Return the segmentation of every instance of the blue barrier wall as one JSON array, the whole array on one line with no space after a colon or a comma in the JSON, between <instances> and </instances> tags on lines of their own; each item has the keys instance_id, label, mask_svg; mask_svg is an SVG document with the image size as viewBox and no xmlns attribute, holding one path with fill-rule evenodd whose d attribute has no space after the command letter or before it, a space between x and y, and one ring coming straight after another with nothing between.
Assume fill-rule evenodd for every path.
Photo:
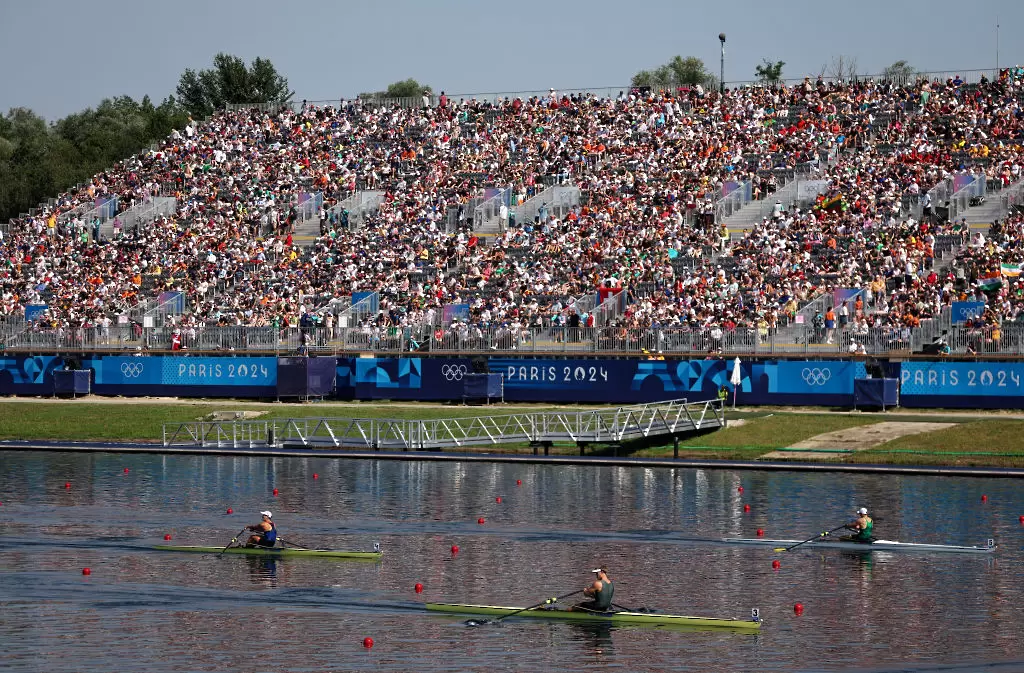
<instances>
[{"instance_id":1,"label":"blue barrier wall","mask_svg":"<svg viewBox=\"0 0 1024 673\"><path fill-rule=\"evenodd\" d=\"M685 397L694 401L714 398L724 384L732 395L733 360L550 359L476 358L476 363L504 376L504 396L507 401L572 403L579 402L626 404ZM271 398L277 395L277 361L276 357L95 356L79 359L74 366L93 371L93 392L100 395ZM1024 363L916 361L886 364L887 375L901 379L900 405L908 407L1024 408ZM465 375L474 371L472 358L367 358L337 357L337 399L462 400ZM837 360L811 361L741 360L738 403L749 405L853 406L854 380L867 376L863 362ZM11 356L0 358L0 395L53 395L53 371L65 364L59 356Z\"/></svg>"},{"instance_id":2,"label":"blue barrier wall","mask_svg":"<svg viewBox=\"0 0 1024 673\"><path fill-rule=\"evenodd\" d=\"M949 362L915 361L901 363L899 376L901 383L901 405L909 407L995 408L1024 408L1024 388L1020 385L1024 375L1024 363L1006 362Z\"/></svg>"},{"instance_id":3,"label":"blue barrier wall","mask_svg":"<svg viewBox=\"0 0 1024 673\"><path fill-rule=\"evenodd\" d=\"M714 398L723 384L731 391L732 360L632 360L610 359L584 360L556 360L489 358L489 371L505 375L505 399L519 401L636 403L684 397L694 400ZM844 361L794 362L788 361L740 362L741 381L738 399L745 404L795 404L852 405L853 381L856 376L864 376L863 363Z\"/></svg>"}]
</instances>

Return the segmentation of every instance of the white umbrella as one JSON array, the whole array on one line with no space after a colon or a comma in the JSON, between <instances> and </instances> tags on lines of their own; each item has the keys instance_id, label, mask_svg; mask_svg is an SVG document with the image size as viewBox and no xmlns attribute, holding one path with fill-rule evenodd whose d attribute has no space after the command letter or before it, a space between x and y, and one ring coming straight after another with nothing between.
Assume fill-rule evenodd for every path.
<instances>
[{"instance_id":1,"label":"white umbrella","mask_svg":"<svg viewBox=\"0 0 1024 673\"><path fill-rule=\"evenodd\" d=\"M733 407L735 410L736 404L736 399L739 387L742 381L741 372L741 364L740 359L736 357L733 364L733 368L730 381L734 388L734 402Z\"/></svg>"}]
</instances>

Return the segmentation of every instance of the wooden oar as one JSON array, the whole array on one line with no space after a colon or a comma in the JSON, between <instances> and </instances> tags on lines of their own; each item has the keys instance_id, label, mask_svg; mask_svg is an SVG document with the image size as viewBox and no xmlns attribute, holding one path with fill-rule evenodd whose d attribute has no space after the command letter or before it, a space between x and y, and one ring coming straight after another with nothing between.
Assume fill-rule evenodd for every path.
<instances>
[{"instance_id":1,"label":"wooden oar","mask_svg":"<svg viewBox=\"0 0 1024 673\"><path fill-rule=\"evenodd\" d=\"M466 624L470 626L475 626L490 623L497 623L508 617L527 611L535 609L558 602L560 600L583 592L585 590L578 590L576 591L548 599L540 603L516 610L500 617L495 620L467 620Z\"/></svg>"},{"instance_id":2,"label":"wooden oar","mask_svg":"<svg viewBox=\"0 0 1024 673\"><path fill-rule=\"evenodd\" d=\"M774 552L782 552L787 551L802 545L819 539L823 537L826 537L833 532L846 528L846 524L842 525L829 531L823 532L813 537L788 547L780 548L774 548Z\"/></svg>"},{"instance_id":3,"label":"wooden oar","mask_svg":"<svg viewBox=\"0 0 1024 673\"><path fill-rule=\"evenodd\" d=\"M228 549L236 542L237 542L239 537L243 535L247 529L245 526L239 533L234 536L231 540L219 554L223 554Z\"/></svg>"}]
</instances>

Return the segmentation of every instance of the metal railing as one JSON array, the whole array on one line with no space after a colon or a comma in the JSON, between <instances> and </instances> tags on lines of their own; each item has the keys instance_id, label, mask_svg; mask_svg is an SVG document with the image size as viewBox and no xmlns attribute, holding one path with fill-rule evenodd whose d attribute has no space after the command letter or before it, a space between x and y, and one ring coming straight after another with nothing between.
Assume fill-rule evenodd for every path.
<instances>
[{"instance_id":1,"label":"metal railing","mask_svg":"<svg viewBox=\"0 0 1024 673\"><path fill-rule=\"evenodd\" d=\"M163 425L162 440L164 446L242 447L318 446L402 450L431 450L485 446L512 443L526 443L548 447L555 442L573 442L582 449L588 444L613 444L660 437L668 438L691 432L727 427L722 401L716 399L697 402L679 399L664 402L576 411L524 412L491 416L424 419L297 418L277 420L201 421Z\"/></svg>"},{"instance_id":2,"label":"metal railing","mask_svg":"<svg viewBox=\"0 0 1024 673\"><path fill-rule=\"evenodd\" d=\"M735 189L718 200L715 204L715 212L716 222L721 222L726 218L737 212L741 209L748 203L752 201L752 187L750 181L744 181Z\"/></svg>"},{"instance_id":3,"label":"metal railing","mask_svg":"<svg viewBox=\"0 0 1024 673\"><path fill-rule=\"evenodd\" d=\"M987 181L983 172L971 177L970 181L954 191L949 195L948 212L948 221L954 221L979 200L984 199L986 195Z\"/></svg>"},{"instance_id":4,"label":"metal railing","mask_svg":"<svg viewBox=\"0 0 1024 673\"><path fill-rule=\"evenodd\" d=\"M116 219L120 221L123 231L127 231L153 221L162 216L168 216L174 214L177 208L177 200L172 197L155 197L149 202L130 209L118 215Z\"/></svg>"},{"instance_id":5,"label":"metal railing","mask_svg":"<svg viewBox=\"0 0 1024 673\"><path fill-rule=\"evenodd\" d=\"M498 193L484 201L473 210L473 232L497 232L504 231L507 227L510 201L512 194L511 186L499 189Z\"/></svg>"},{"instance_id":6,"label":"metal railing","mask_svg":"<svg viewBox=\"0 0 1024 673\"><path fill-rule=\"evenodd\" d=\"M315 192L313 193L308 193L308 198L303 201L294 204L299 221L302 222L317 217L323 205L323 192Z\"/></svg>"},{"instance_id":7,"label":"metal railing","mask_svg":"<svg viewBox=\"0 0 1024 673\"><path fill-rule=\"evenodd\" d=\"M327 327L186 327L179 329L182 351L229 351L272 354L312 352L328 354L367 352L390 354L434 353L439 354L509 352L549 354L662 354L685 355L730 354L846 354L853 351L852 345L863 344L867 353L909 352L912 347L912 331L908 328L874 328L859 334L851 328L828 330L810 325L795 325L781 331L767 328L707 329L630 329L610 327L579 328L557 327L518 329L503 326L487 328L462 324L455 328L439 328L429 325L410 327L341 326ZM7 335L7 351L56 352L115 351L130 350L171 351L174 327L169 325L146 327L137 322L133 324L73 329L42 330L35 328ZM1022 353L1024 339L1017 339L1022 330L1007 330L999 341L1003 352Z\"/></svg>"},{"instance_id":8,"label":"metal railing","mask_svg":"<svg viewBox=\"0 0 1024 673\"><path fill-rule=\"evenodd\" d=\"M222 327L208 326L179 328L182 351L226 352L274 355L307 351L328 354L367 352L390 354L444 354L512 352L519 354L643 354L650 357L670 355L686 356L714 354L765 355L849 355L859 352L876 355L926 352L933 338L943 331L952 354L985 354L1024 355L1024 323L1016 322L978 328L952 325L939 318L934 329L924 330L895 326L856 330L850 326L830 330L812 325L792 325L784 329L754 328L666 329L580 328L557 327L521 329L462 326L456 329L428 325L380 329L372 327ZM0 343L7 352L104 352L171 351L175 327L168 325L145 327L138 323L97 327L44 330L24 322L0 322Z\"/></svg>"},{"instance_id":9,"label":"metal railing","mask_svg":"<svg viewBox=\"0 0 1024 673\"><path fill-rule=\"evenodd\" d=\"M385 196L384 191L370 190L361 190L353 193L348 197L330 208L327 212L328 218L333 214L340 223L343 219L346 211L349 230L357 230L363 227L367 218L373 215L378 211Z\"/></svg>"},{"instance_id":10,"label":"metal railing","mask_svg":"<svg viewBox=\"0 0 1024 673\"><path fill-rule=\"evenodd\" d=\"M1000 193L1000 197L1004 205L1004 208L1007 213L1012 213L1024 210L1024 179L1012 185L1007 187Z\"/></svg>"},{"instance_id":11,"label":"metal railing","mask_svg":"<svg viewBox=\"0 0 1024 673\"><path fill-rule=\"evenodd\" d=\"M580 204L581 190L577 185L556 185L548 188L513 208L516 223L520 224L533 221L543 210L548 214L560 218L566 217L571 210Z\"/></svg>"}]
</instances>

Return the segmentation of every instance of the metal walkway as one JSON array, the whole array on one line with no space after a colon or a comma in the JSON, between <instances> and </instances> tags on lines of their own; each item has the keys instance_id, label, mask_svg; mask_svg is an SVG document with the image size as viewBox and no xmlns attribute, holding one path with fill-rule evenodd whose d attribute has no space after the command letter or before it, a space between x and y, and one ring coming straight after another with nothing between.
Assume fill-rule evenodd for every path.
<instances>
[{"instance_id":1,"label":"metal walkway","mask_svg":"<svg viewBox=\"0 0 1024 673\"><path fill-rule=\"evenodd\" d=\"M590 444L620 445L625 442L662 437L667 441L695 431L723 428L727 425L722 404L718 399L692 403L682 399L656 403L580 411L527 412L495 416L417 420L396 419L300 418L271 420L201 421L163 425L163 447L347 447L378 450L441 450L445 448L466 448L513 443L530 443L536 454L542 446L546 455L554 442L573 442L583 451Z\"/></svg>"}]
</instances>

